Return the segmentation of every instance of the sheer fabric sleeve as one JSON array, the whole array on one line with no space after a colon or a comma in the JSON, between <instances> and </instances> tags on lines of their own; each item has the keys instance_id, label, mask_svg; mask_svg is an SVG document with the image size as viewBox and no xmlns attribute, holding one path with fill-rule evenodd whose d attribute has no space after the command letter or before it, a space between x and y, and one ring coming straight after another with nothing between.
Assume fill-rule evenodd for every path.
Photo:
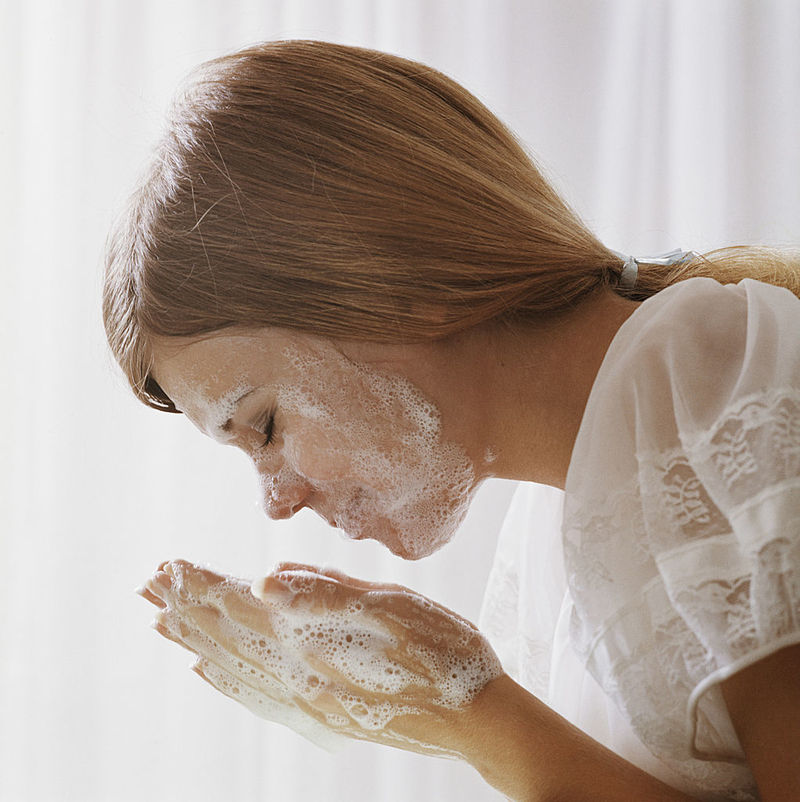
<instances>
[{"instance_id":1,"label":"sheer fabric sleeve","mask_svg":"<svg viewBox=\"0 0 800 802\"><path fill-rule=\"evenodd\" d=\"M645 373L636 374L636 447L644 522L650 552L671 603L684 623L679 644L690 685L688 706L694 754L707 759L735 759L742 754L731 728L714 723L727 716L717 683L773 652L800 641L800 301L787 291L747 280L735 286L704 287L673 316L663 315L646 337L652 351Z\"/></svg>"},{"instance_id":2,"label":"sheer fabric sleeve","mask_svg":"<svg viewBox=\"0 0 800 802\"><path fill-rule=\"evenodd\" d=\"M746 280L736 285L722 285L708 278L695 278L676 284L644 302L617 332L595 381L575 443L567 477L562 539L566 577L573 604L568 631L574 651L650 752L688 781L698 799L756 800L755 786L719 688L720 681L777 650L800 641L800 301L786 290Z\"/></svg>"}]
</instances>

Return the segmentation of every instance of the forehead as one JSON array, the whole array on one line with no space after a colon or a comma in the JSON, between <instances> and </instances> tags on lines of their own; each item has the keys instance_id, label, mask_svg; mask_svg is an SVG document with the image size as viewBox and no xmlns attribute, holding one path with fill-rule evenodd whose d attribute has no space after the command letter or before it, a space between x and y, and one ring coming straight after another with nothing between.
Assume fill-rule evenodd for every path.
<instances>
[{"instance_id":1,"label":"forehead","mask_svg":"<svg viewBox=\"0 0 800 802\"><path fill-rule=\"evenodd\" d=\"M216 439L228 439L221 430L241 401L252 395L263 401L265 392L273 397L280 391L285 394L287 388L301 384L308 390L312 385L330 387L358 372L356 364L331 341L281 329L264 329L244 332L219 332L197 340L163 338L153 345L153 376L175 406L203 431ZM345 385L352 388L352 382L346 380Z\"/></svg>"},{"instance_id":2,"label":"forehead","mask_svg":"<svg viewBox=\"0 0 800 802\"><path fill-rule=\"evenodd\" d=\"M320 403L327 409L335 408L342 414L354 414L359 407L387 396L384 400L404 396L394 383L404 378L403 366L409 357L406 347L333 341L283 329L262 329L242 332L219 332L197 340L163 339L153 345L153 376L169 398L201 431L222 442L230 442L227 424L241 404L242 415L248 417L256 407L269 403L304 409L306 413L320 414Z\"/></svg>"},{"instance_id":3,"label":"forehead","mask_svg":"<svg viewBox=\"0 0 800 802\"><path fill-rule=\"evenodd\" d=\"M180 338L163 338L153 344L153 377L178 409L209 434L220 428L242 397L265 385L271 385L286 379L290 361L289 354L302 347L301 338L279 330L265 329L252 332L236 333L216 333L198 340L187 340Z\"/></svg>"},{"instance_id":4,"label":"forehead","mask_svg":"<svg viewBox=\"0 0 800 802\"><path fill-rule=\"evenodd\" d=\"M154 379L174 402L181 389L212 395L217 391L226 392L235 384L271 381L279 381L290 376L325 371L340 372L361 365L373 364L391 372L407 359L407 346L394 347L382 344L343 342L330 340L284 329L267 328L255 330L214 333L200 339L174 338L156 338L152 346Z\"/></svg>"},{"instance_id":5,"label":"forehead","mask_svg":"<svg viewBox=\"0 0 800 802\"><path fill-rule=\"evenodd\" d=\"M296 345L296 338L278 330L266 329L253 332L232 334L222 333L213 334L198 340L187 340L183 338L162 338L153 344L153 375L164 391L172 398L187 389L213 394L216 389L223 390L230 388L231 381L244 380L252 376L260 376L275 369L289 348Z\"/></svg>"}]
</instances>

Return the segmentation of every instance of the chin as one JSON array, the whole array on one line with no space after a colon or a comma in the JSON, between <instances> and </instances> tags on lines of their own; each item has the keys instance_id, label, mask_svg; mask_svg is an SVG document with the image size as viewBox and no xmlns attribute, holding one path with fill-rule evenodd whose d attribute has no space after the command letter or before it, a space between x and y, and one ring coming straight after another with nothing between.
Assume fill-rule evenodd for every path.
<instances>
[{"instance_id":1,"label":"chin","mask_svg":"<svg viewBox=\"0 0 800 802\"><path fill-rule=\"evenodd\" d=\"M373 538L380 542L395 555L407 561L418 561L434 554L451 540L453 537L442 537L438 539L420 539L415 545L410 545L403 540L396 532L392 532L392 537L382 538Z\"/></svg>"},{"instance_id":2,"label":"chin","mask_svg":"<svg viewBox=\"0 0 800 802\"><path fill-rule=\"evenodd\" d=\"M402 545L396 544L389 545L384 543L385 546L390 550L392 554L401 558L407 561L417 561L429 555L427 552L421 553L409 550Z\"/></svg>"},{"instance_id":3,"label":"chin","mask_svg":"<svg viewBox=\"0 0 800 802\"><path fill-rule=\"evenodd\" d=\"M436 536L429 535L422 537L404 537L398 530L394 523L382 517L370 527L350 525L339 523L337 527L344 537L351 540L372 540L381 544L395 556L407 561L417 561L432 555L451 540L455 532L447 533L438 532Z\"/></svg>"}]
</instances>

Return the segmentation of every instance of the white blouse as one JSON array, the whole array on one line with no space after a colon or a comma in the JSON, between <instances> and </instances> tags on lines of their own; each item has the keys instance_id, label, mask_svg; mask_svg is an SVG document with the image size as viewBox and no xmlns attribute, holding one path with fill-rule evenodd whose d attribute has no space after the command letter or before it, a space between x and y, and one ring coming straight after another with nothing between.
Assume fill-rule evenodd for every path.
<instances>
[{"instance_id":1,"label":"white blouse","mask_svg":"<svg viewBox=\"0 0 800 802\"><path fill-rule=\"evenodd\" d=\"M502 531L480 621L509 673L566 718L635 764L701 799L756 799L754 784L722 698L719 682L784 646L800 642L800 301L790 291L750 280L732 286L699 277L676 284L642 303L615 335L596 378L572 453L565 493L533 484L520 486Z\"/></svg>"}]
</instances>

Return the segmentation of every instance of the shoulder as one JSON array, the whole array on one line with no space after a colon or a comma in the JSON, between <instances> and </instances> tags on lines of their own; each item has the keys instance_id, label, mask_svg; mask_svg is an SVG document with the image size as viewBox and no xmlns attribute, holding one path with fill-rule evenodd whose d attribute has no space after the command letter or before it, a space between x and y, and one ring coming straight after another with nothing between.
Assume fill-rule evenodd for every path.
<instances>
[{"instance_id":1,"label":"shoulder","mask_svg":"<svg viewBox=\"0 0 800 802\"><path fill-rule=\"evenodd\" d=\"M695 278L676 284L644 302L620 332L630 343L629 354L633 364L645 362L649 356L655 362L675 367L691 362L710 363L718 369L725 367L728 359L743 355L749 339L767 333L761 330L765 313L774 307L778 313L787 301L800 307L800 301L786 290L750 280L725 286L710 278ZM786 322L791 323L792 315L784 316Z\"/></svg>"},{"instance_id":2,"label":"shoulder","mask_svg":"<svg viewBox=\"0 0 800 802\"><path fill-rule=\"evenodd\" d=\"M617 370L638 401L674 418L679 430L689 433L708 430L725 411L753 396L762 396L776 390L800 392L800 300L787 290L751 280L725 286L711 279L696 278L677 284L645 302L619 332L621 351Z\"/></svg>"},{"instance_id":3,"label":"shoulder","mask_svg":"<svg viewBox=\"0 0 800 802\"><path fill-rule=\"evenodd\" d=\"M615 469L603 474L611 485L631 478L637 471L635 454L667 453L706 435L755 397L772 407L772 398L800 398L800 300L787 290L751 280L725 285L708 278L693 278L670 287L642 303L618 331L607 352L590 393L573 453L567 482L572 486L596 485L600 462Z\"/></svg>"}]
</instances>

